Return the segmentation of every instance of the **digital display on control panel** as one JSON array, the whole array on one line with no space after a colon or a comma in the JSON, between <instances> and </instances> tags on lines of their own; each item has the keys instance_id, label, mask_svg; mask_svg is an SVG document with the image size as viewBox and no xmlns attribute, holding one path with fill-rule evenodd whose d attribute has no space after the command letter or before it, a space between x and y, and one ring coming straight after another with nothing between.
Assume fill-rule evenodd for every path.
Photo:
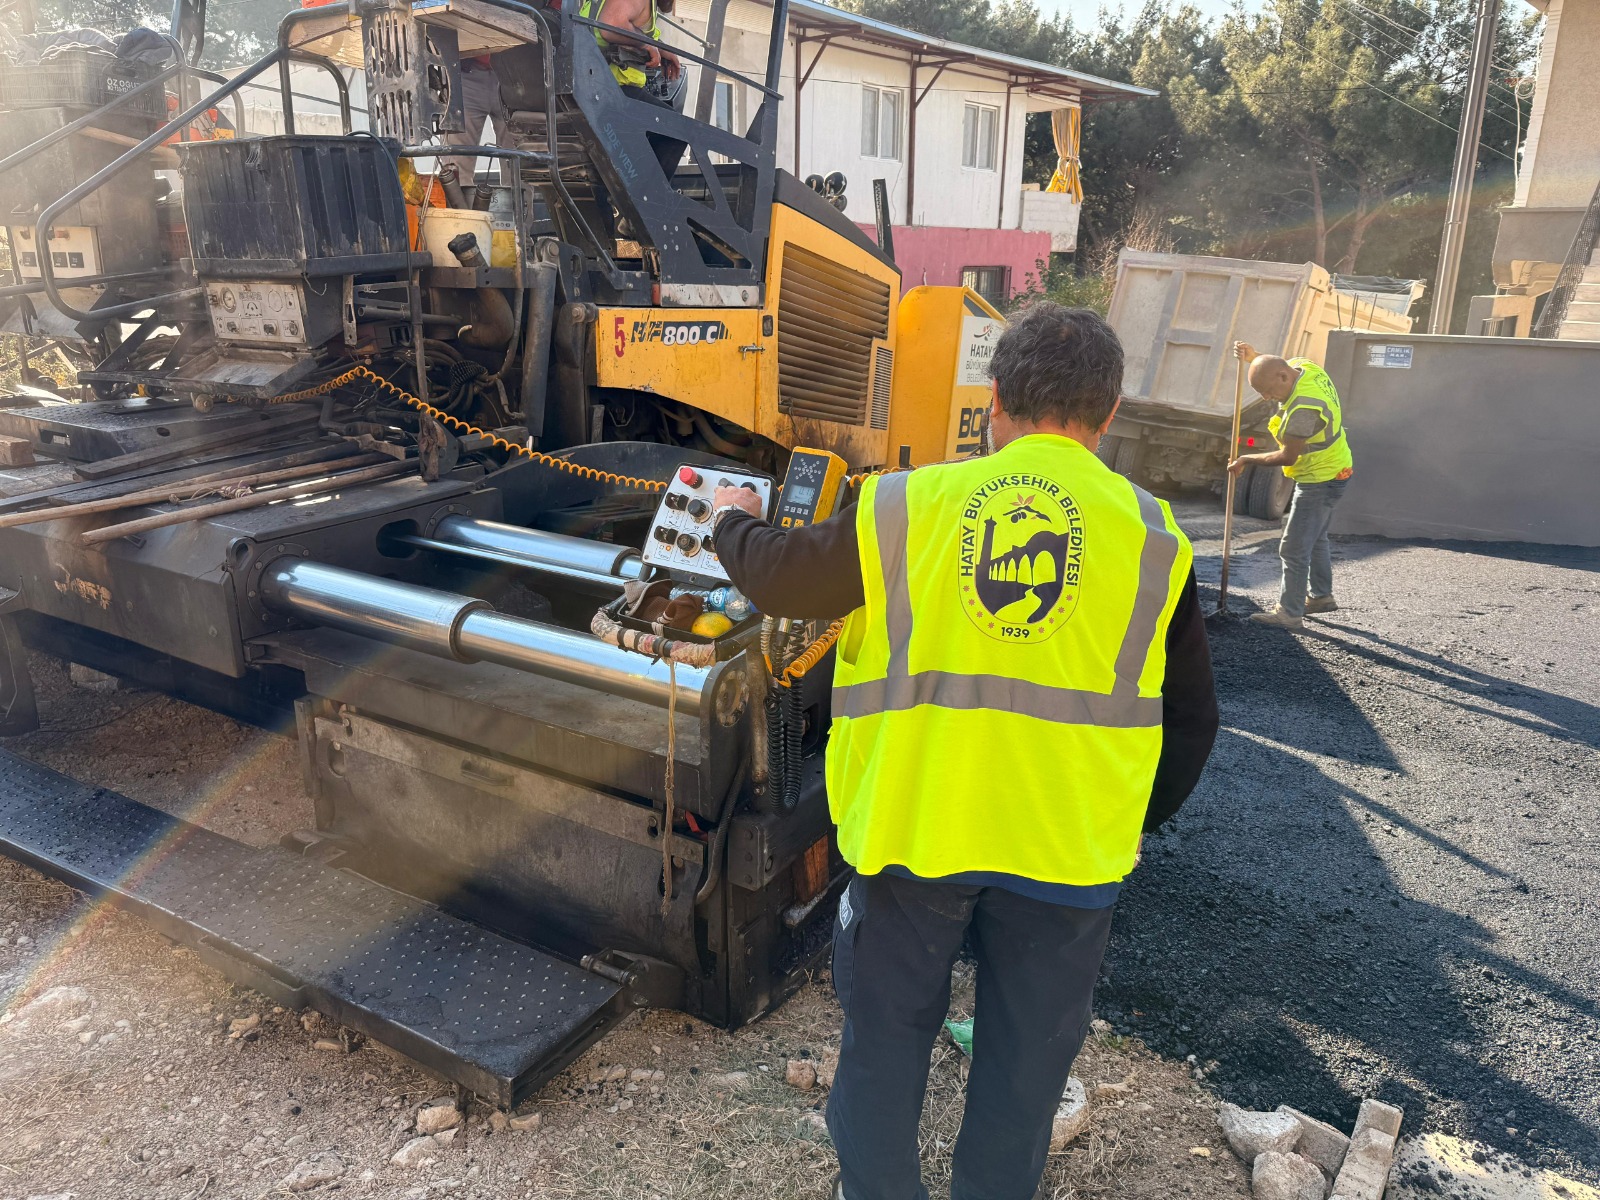
<instances>
[{"instance_id":1,"label":"digital display on control panel","mask_svg":"<svg viewBox=\"0 0 1600 1200\"><path fill-rule=\"evenodd\" d=\"M775 523L783 529L807 526L830 515L834 507L844 472L844 460L826 451L799 448L792 453L774 516Z\"/></svg>"}]
</instances>

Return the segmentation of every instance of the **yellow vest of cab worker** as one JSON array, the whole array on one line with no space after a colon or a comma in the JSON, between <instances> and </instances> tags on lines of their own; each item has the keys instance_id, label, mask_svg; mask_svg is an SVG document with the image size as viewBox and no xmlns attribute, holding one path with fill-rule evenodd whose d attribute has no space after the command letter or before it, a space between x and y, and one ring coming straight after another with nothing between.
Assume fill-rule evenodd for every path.
<instances>
[{"instance_id":1,"label":"yellow vest of cab worker","mask_svg":"<svg viewBox=\"0 0 1600 1200\"><path fill-rule=\"evenodd\" d=\"M980 870L1051 883L1091 886L1121 880L1133 865L1160 751L1166 632L1193 555L1167 506L1108 469L1082 444L1061 436L1031 435L991 455L869 478L856 511L866 601L849 617L838 647L826 769L828 793L842 854L860 873L873 874L893 863L929 879Z\"/></svg>"},{"instance_id":2,"label":"yellow vest of cab worker","mask_svg":"<svg viewBox=\"0 0 1600 1200\"><path fill-rule=\"evenodd\" d=\"M1332 480L1353 469L1353 458L1342 420L1342 410L1336 389L1324 369L1308 359L1297 358L1288 360L1289 365L1301 372L1294 391L1268 423L1269 431L1281 443L1280 432L1295 412L1308 409L1317 412L1324 420L1319 432L1308 441L1306 452L1294 463L1283 468L1285 474L1299 483L1310 484Z\"/></svg>"},{"instance_id":3,"label":"yellow vest of cab worker","mask_svg":"<svg viewBox=\"0 0 1600 1200\"><path fill-rule=\"evenodd\" d=\"M643 68L612 62L610 66L614 76L620 85L627 86L644 87L648 80ZM578 11L581 17L605 23L604 10L605 0L585 0ZM658 12L655 0L651 0L651 12L649 25L642 31L646 36L659 41L661 37L658 21ZM594 29L594 34L603 51L613 48L600 29ZM592 13L591 8L597 9Z\"/></svg>"}]
</instances>

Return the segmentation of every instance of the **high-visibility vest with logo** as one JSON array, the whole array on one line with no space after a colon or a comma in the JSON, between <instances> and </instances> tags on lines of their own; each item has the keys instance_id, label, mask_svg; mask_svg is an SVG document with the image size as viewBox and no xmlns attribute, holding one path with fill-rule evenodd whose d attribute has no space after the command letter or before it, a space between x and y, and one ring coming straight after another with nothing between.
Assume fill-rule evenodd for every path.
<instances>
[{"instance_id":1,"label":"high-visibility vest with logo","mask_svg":"<svg viewBox=\"0 0 1600 1200\"><path fill-rule=\"evenodd\" d=\"M1285 474L1300 483L1319 483L1334 479L1353 468L1353 459L1342 421L1342 410L1336 389L1325 370L1309 359L1296 358L1288 360L1290 366L1300 371L1299 379L1293 392L1268 422L1269 430L1280 442L1279 433L1294 412L1304 409L1315 411L1323 418L1322 428L1308 442L1306 452L1294 463L1283 468Z\"/></svg>"},{"instance_id":2,"label":"high-visibility vest with logo","mask_svg":"<svg viewBox=\"0 0 1600 1200\"><path fill-rule=\"evenodd\" d=\"M1193 552L1166 505L1108 469L1082 444L1064 437L1032 434L991 455L873 477L864 486L856 515L866 600L849 618L838 645L826 770L829 799L843 857L866 875L894 864L933 879L968 872L998 872L1049 883L1091 886L1121 880L1133 865L1162 743L1162 698L1168 625L1190 570Z\"/></svg>"},{"instance_id":3,"label":"high-visibility vest with logo","mask_svg":"<svg viewBox=\"0 0 1600 1200\"><path fill-rule=\"evenodd\" d=\"M611 62L611 69L619 84L626 86L644 87L648 81L643 68ZM600 21L606 20L603 15L605 0L585 0L580 9L580 17ZM658 12L655 0L651 0L649 24L642 32L647 36L658 41L662 38L658 22ZM614 48L600 29L594 29L594 34L603 51Z\"/></svg>"}]
</instances>

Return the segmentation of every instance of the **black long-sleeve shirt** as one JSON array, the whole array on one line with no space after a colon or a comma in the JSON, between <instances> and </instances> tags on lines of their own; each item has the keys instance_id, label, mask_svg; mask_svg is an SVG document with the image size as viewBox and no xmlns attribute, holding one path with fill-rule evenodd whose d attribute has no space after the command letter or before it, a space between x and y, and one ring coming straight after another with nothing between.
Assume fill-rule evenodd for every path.
<instances>
[{"instance_id":1,"label":"black long-sleeve shirt","mask_svg":"<svg viewBox=\"0 0 1600 1200\"><path fill-rule=\"evenodd\" d=\"M774 616L831 618L847 614L865 603L855 512L851 508L816 525L784 530L740 511L723 514L715 533L718 556L734 585L762 612ZM1220 721L1207 635L1199 603L1195 576L1191 570L1171 619L1166 639L1167 659L1163 688L1163 741L1144 826L1149 831L1174 816L1198 782L1212 748Z\"/></svg>"}]
</instances>

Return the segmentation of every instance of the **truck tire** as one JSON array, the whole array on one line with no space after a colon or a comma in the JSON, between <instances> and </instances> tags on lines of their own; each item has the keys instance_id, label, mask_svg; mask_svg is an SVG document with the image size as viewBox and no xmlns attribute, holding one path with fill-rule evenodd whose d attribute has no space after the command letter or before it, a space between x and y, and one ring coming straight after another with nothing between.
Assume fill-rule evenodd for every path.
<instances>
[{"instance_id":1,"label":"truck tire","mask_svg":"<svg viewBox=\"0 0 1600 1200\"><path fill-rule=\"evenodd\" d=\"M1281 519L1289 506L1293 496L1294 484L1279 468L1252 466L1244 479L1245 491L1245 508L1250 516L1258 519L1275 521Z\"/></svg>"},{"instance_id":2,"label":"truck tire","mask_svg":"<svg viewBox=\"0 0 1600 1200\"><path fill-rule=\"evenodd\" d=\"M1101 460L1116 473L1130 479L1137 467L1141 448L1139 439L1115 435L1107 435L1101 439L1097 452Z\"/></svg>"}]
</instances>

